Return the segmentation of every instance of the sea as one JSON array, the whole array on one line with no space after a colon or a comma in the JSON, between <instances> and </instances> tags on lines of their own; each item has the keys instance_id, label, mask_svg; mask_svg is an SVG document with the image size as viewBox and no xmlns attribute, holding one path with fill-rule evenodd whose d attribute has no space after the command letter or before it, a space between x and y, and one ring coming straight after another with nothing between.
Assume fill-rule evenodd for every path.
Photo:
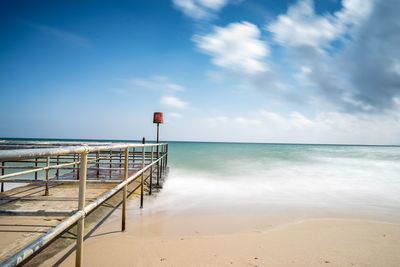
<instances>
[{"instance_id":1,"label":"sea","mask_svg":"<svg viewBox=\"0 0 400 267\"><path fill-rule=\"evenodd\" d=\"M398 221L400 216L400 147L396 146L332 145L310 144L275 144L241 143L187 142L169 142L168 175L161 190L146 203L146 212L152 213L185 214L219 213L240 214L272 214L285 212L307 218L311 214L323 217L353 216Z\"/></svg>"},{"instance_id":2,"label":"sea","mask_svg":"<svg viewBox=\"0 0 400 267\"><path fill-rule=\"evenodd\" d=\"M314 216L327 217L349 216L375 219L394 220L398 221L400 216L400 147L389 146L279 144L230 143L171 142L169 149L169 174L158 200L153 203L154 208L162 211L189 212L223 212L239 214L254 213L258 214L287 212L302 217Z\"/></svg>"}]
</instances>

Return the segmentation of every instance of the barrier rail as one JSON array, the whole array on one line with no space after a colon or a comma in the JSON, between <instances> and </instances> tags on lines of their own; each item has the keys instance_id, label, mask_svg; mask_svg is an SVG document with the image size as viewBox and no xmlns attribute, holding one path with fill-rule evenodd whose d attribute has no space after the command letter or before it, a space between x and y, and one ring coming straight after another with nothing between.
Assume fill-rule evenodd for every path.
<instances>
[{"instance_id":1,"label":"barrier rail","mask_svg":"<svg viewBox=\"0 0 400 267\"><path fill-rule=\"evenodd\" d=\"M152 195L153 179L153 172L157 174L157 186L160 185L161 173L167 168L168 150L168 144L139 144L127 143L105 144L97 143L80 145L75 143L70 146L38 148L26 148L22 145L14 146L7 144L5 150L0 150L1 172L0 180L3 188L3 183L16 183L19 179L8 179L29 174L35 174L34 179L23 179L21 181L45 184L45 196L49 195L49 183L59 183L72 182L79 183L78 209L58 225L23 248L0 264L2 266L15 266L23 263L46 246L71 227L77 224L76 257L76 266L82 266L84 228L86 216L106 201L122 190L123 194L122 203L121 230L126 230L127 186L140 177L140 207L143 208L145 181L150 180L148 184L149 195ZM119 183L86 206L86 186L88 182L102 182ZM6 215L41 215L47 211L40 210L35 212L29 211L8 210ZM72 170L68 175L73 175L68 179L60 179L60 170ZM40 171L45 173L45 180L39 180L37 175ZM55 177L51 179L48 173L52 170L56 170ZM16 166L15 163L16 163L33 164L35 166ZM19 168L24 170L5 174L5 170L18 170ZM118 179L112 176L115 171L121 172ZM94 171L93 177L88 177L88 170ZM46 143L42 146L58 146L51 143ZM6 163L13 163L15 164L7 167ZM31 142L29 146L33 146L37 143ZM101 171L107 171L109 180L106 179L106 172ZM63 211L52 211L56 214ZM9 147L15 148L10 151ZM46 164L40 167L39 164ZM139 165L139 169L134 168Z\"/></svg>"}]
</instances>

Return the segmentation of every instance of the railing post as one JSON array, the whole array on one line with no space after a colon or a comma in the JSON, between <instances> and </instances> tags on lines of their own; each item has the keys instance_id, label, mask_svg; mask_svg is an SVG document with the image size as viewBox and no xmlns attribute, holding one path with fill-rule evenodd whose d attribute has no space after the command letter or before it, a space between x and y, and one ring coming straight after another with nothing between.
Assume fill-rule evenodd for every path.
<instances>
[{"instance_id":1,"label":"railing post","mask_svg":"<svg viewBox=\"0 0 400 267\"><path fill-rule=\"evenodd\" d=\"M160 175L161 177L160 168L160 161L157 161L157 188L159 188L160 184ZM157 144L157 160L161 159L160 158L160 146L161 145Z\"/></svg>"},{"instance_id":2,"label":"railing post","mask_svg":"<svg viewBox=\"0 0 400 267\"><path fill-rule=\"evenodd\" d=\"M136 167L134 166L135 162L135 147L133 147L132 150L132 159L133 167L132 168Z\"/></svg>"},{"instance_id":3,"label":"railing post","mask_svg":"<svg viewBox=\"0 0 400 267\"><path fill-rule=\"evenodd\" d=\"M124 150L122 149L120 149L119 158L119 169L120 167L119 173L123 172L122 171L121 169L122 165L122 154Z\"/></svg>"},{"instance_id":4,"label":"railing post","mask_svg":"<svg viewBox=\"0 0 400 267\"><path fill-rule=\"evenodd\" d=\"M162 162L162 172L165 172L165 156L164 158L165 154L165 145L162 145L162 157L163 155Z\"/></svg>"},{"instance_id":5,"label":"railing post","mask_svg":"<svg viewBox=\"0 0 400 267\"><path fill-rule=\"evenodd\" d=\"M3 176L5 172L4 171L5 162L3 161L2 160L2 164L1 175ZM4 192L4 184L5 183L1 182L1 192Z\"/></svg>"},{"instance_id":6,"label":"railing post","mask_svg":"<svg viewBox=\"0 0 400 267\"><path fill-rule=\"evenodd\" d=\"M144 171L141 175L141 185L140 189L141 187L140 200L140 208L143 208L144 189L143 186L144 188ZM142 171L145 165L145 146L143 146L142 149Z\"/></svg>"},{"instance_id":7,"label":"railing post","mask_svg":"<svg viewBox=\"0 0 400 267\"><path fill-rule=\"evenodd\" d=\"M110 180L112 177L112 168L111 170L112 166L113 153L111 148L110 153L110 167L109 165L110 169L109 172Z\"/></svg>"},{"instance_id":8,"label":"railing post","mask_svg":"<svg viewBox=\"0 0 400 267\"><path fill-rule=\"evenodd\" d=\"M49 171L48 167L45 171L45 194L43 195L48 196L49 196L49 188L48 184L49 176ZM47 157L47 167L51 166L50 165L50 157Z\"/></svg>"},{"instance_id":9,"label":"railing post","mask_svg":"<svg viewBox=\"0 0 400 267\"><path fill-rule=\"evenodd\" d=\"M71 166L73 166L73 178L75 176L76 168L76 167L79 165L75 164ZM76 160L76 155L74 152L73 157L73 162L77 161ZM77 181L78 179L78 174L77 176Z\"/></svg>"},{"instance_id":10,"label":"railing post","mask_svg":"<svg viewBox=\"0 0 400 267\"><path fill-rule=\"evenodd\" d=\"M122 216L122 218L121 231L125 231L126 225L126 217L127 199L127 185L125 185L123 189ZM127 180L129 175L129 170L128 166L129 162L129 148L127 148L125 149L124 168L124 180Z\"/></svg>"},{"instance_id":11,"label":"railing post","mask_svg":"<svg viewBox=\"0 0 400 267\"><path fill-rule=\"evenodd\" d=\"M77 172L77 180L81 179L80 178L80 168ZM81 155L77 154L77 161L80 161L80 156ZM76 167L81 166L77 164L75 165L73 166Z\"/></svg>"},{"instance_id":12,"label":"railing post","mask_svg":"<svg viewBox=\"0 0 400 267\"><path fill-rule=\"evenodd\" d=\"M165 144L165 167L167 167L168 163L168 144Z\"/></svg>"},{"instance_id":13,"label":"railing post","mask_svg":"<svg viewBox=\"0 0 400 267\"><path fill-rule=\"evenodd\" d=\"M81 159L79 173L80 173L79 192L78 210L82 211L83 212L85 205L86 184L87 168L87 161L88 153L84 151L81 155ZM76 261L75 266L79 267L82 266L83 243L84 233L84 225L85 219L83 214L82 216L79 220L77 226L77 234L76 257Z\"/></svg>"},{"instance_id":14,"label":"railing post","mask_svg":"<svg viewBox=\"0 0 400 267\"><path fill-rule=\"evenodd\" d=\"M56 176L58 180L59 177L59 168L57 168L56 171ZM59 164L59 155L57 155L57 162L56 160L58 166Z\"/></svg>"},{"instance_id":15,"label":"railing post","mask_svg":"<svg viewBox=\"0 0 400 267\"><path fill-rule=\"evenodd\" d=\"M37 163L38 159L39 158L35 158L35 168L39 167L38 166L38 161ZM36 181L38 177L38 172L35 172L34 176L35 178Z\"/></svg>"},{"instance_id":16,"label":"railing post","mask_svg":"<svg viewBox=\"0 0 400 267\"><path fill-rule=\"evenodd\" d=\"M150 170L150 175L149 190L149 195L152 195L152 183L153 169L153 165L151 165ZM154 163L153 162L153 151L154 146L151 146L151 157L150 164Z\"/></svg>"},{"instance_id":17,"label":"railing post","mask_svg":"<svg viewBox=\"0 0 400 267\"><path fill-rule=\"evenodd\" d=\"M97 151L96 156L96 170L97 168L96 173L96 177L99 178L100 170L99 171L100 165L100 161L99 163L100 159L100 153L101 152Z\"/></svg>"}]
</instances>

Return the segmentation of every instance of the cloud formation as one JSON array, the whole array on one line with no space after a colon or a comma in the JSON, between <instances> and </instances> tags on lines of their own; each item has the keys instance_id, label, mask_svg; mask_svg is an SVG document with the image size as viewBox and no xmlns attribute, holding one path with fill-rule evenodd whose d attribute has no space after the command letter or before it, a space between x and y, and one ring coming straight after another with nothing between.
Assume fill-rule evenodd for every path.
<instances>
[{"instance_id":1,"label":"cloud formation","mask_svg":"<svg viewBox=\"0 0 400 267\"><path fill-rule=\"evenodd\" d=\"M167 93L173 93L186 91L185 90L184 86L181 85L173 82L167 77L158 75L159 76L154 76L147 79L139 78L135 78L130 81L132 84L139 87L147 90L158 91L163 91Z\"/></svg>"},{"instance_id":2,"label":"cloud formation","mask_svg":"<svg viewBox=\"0 0 400 267\"><path fill-rule=\"evenodd\" d=\"M161 103L162 104L167 107L177 109L185 109L188 107L188 103L175 96L170 95L168 96L163 96L160 101Z\"/></svg>"},{"instance_id":3,"label":"cloud formation","mask_svg":"<svg viewBox=\"0 0 400 267\"><path fill-rule=\"evenodd\" d=\"M173 0L174 6L181 11L187 16L196 19L202 19L207 18L213 14L214 14L220 10L229 3L229 0Z\"/></svg>"},{"instance_id":4,"label":"cloud formation","mask_svg":"<svg viewBox=\"0 0 400 267\"><path fill-rule=\"evenodd\" d=\"M237 23L232 23L224 27L214 27L213 32L203 35L195 35L193 39L201 51L211 56L213 64L228 70L235 72L250 74L256 74L265 72L269 69L264 59L269 55L269 48L266 42L261 39L261 33L257 26L248 22L239 22Z\"/></svg>"},{"instance_id":5,"label":"cloud formation","mask_svg":"<svg viewBox=\"0 0 400 267\"><path fill-rule=\"evenodd\" d=\"M334 112L320 112L315 115L307 115L294 111L285 115L263 109L247 115L238 117L221 115L213 117L209 117L206 121L208 131L214 134L214 140L223 140L228 141L241 140L241 136L246 135L248 141L257 142L276 142L313 143L322 142L326 143L369 144L395 144L398 139L397 137L400 133L400 105L395 110L387 111L377 114ZM252 129L251 133L247 129Z\"/></svg>"},{"instance_id":6,"label":"cloud formation","mask_svg":"<svg viewBox=\"0 0 400 267\"><path fill-rule=\"evenodd\" d=\"M400 1L394 0L382 0L377 2L371 16L361 27L354 41L348 48L344 56L346 72L350 74L350 79L355 88L354 97L358 100L379 110L384 109L395 104L396 97L400 96L400 74L397 70L400 62L400 51L399 47L400 41L400 18L399 14L400 6Z\"/></svg>"},{"instance_id":7,"label":"cloud formation","mask_svg":"<svg viewBox=\"0 0 400 267\"><path fill-rule=\"evenodd\" d=\"M400 59L400 53L396 47L400 40L400 20L397 14L400 7L400 2L393 0L382 1L366 0L343 0L341 9L333 14L317 15L312 0L300 0L288 9L287 13L279 15L276 19L267 25L266 29L272 33L273 40L285 49L287 59L298 72L294 76L303 89L325 98L333 104L348 111L379 112L393 105L393 99L400 94L400 77L396 67Z\"/></svg>"},{"instance_id":8,"label":"cloud formation","mask_svg":"<svg viewBox=\"0 0 400 267\"><path fill-rule=\"evenodd\" d=\"M316 48L325 47L335 40L341 37L350 30L352 26L359 25L371 12L374 0L344 0L342 9L333 14L319 15L315 13L313 0L301 0L292 6L290 6L286 14L279 15L278 18L267 26L267 30L271 32L275 41L280 44L286 46L308 46Z\"/></svg>"}]
</instances>

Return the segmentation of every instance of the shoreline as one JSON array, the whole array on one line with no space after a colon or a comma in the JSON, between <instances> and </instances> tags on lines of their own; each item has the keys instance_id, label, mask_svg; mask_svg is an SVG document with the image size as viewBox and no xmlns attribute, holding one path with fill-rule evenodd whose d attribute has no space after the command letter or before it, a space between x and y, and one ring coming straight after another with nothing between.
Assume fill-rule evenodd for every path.
<instances>
[{"instance_id":1,"label":"shoreline","mask_svg":"<svg viewBox=\"0 0 400 267\"><path fill-rule=\"evenodd\" d=\"M144 214L135 208L134 200L129 202L128 209L127 232L120 232L120 209L114 212L107 222L101 225L84 243L84 266L91 266L236 266L400 266L400 255L396 252L400 247L400 222L361 218L313 217L291 220L274 224L260 216L260 227L233 232L217 231L233 222L229 216L217 216L207 215L208 219L198 222L202 224L208 220L214 221L217 226L213 233L197 230L198 219L189 215L175 217L163 214ZM72 247L69 247L44 263L42 266L53 266ZM74 266L75 253L73 252L61 262L59 266ZM174 224L174 229L167 229L165 225ZM147 221L143 226L142 221ZM149 222L149 216L153 217Z\"/></svg>"}]
</instances>

